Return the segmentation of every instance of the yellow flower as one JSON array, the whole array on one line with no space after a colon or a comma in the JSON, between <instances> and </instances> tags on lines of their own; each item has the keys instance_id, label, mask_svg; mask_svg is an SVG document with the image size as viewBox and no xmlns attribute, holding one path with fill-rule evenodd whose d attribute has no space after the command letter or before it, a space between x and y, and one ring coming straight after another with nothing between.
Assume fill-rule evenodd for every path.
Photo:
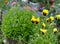
<instances>
[{"instance_id":1,"label":"yellow flower","mask_svg":"<svg viewBox=\"0 0 60 44\"><path fill-rule=\"evenodd\" d=\"M50 16L49 20L50 18L50 21L52 21L54 20L54 17Z\"/></svg>"},{"instance_id":2,"label":"yellow flower","mask_svg":"<svg viewBox=\"0 0 60 44\"><path fill-rule=\"evenodd\" d=\"M54 27L53 32L55 35L58 31L58 29L56 28L55 29Z\"/></svg>"},{"instance_id":3,"label":"yellow flower","mask_svg":"<svg viewBox=\"0 0 60 44\"><path fill-rule=\"evenodd\" d=\"M32 20L31 18L32 23L35 23L36 19L35 20L35 16L32 16Z\"/></svg>"},{"instance_id":4,"label":"yellow flower","mask_svg":"<svg viewBox=\"0 0 60 44\"><path fill-rule=\"evenodd\" d=\"M42 23L42 28L45 28L46 27L45 23Z\"/></svg>"},{"instance_id":5,"label":"yellow flower","mask_svg":"<svg viewBox=\"0 0 60 44\"><path fill-rule=\"evenodd\" d=\"M56 19L59 19L60 21L60 15L56 15Z\"/></svg>"},{"instance_id":6,"label":"yellow flower","mask_svg":"<svg viewBox=\"0 0 60 44\"><path fill-rule=\"evenodd\" d=\"M47 22L52 22L54 19L55 18L51 16L45 20L47 20Z\"/></svg>"},{"instance_id":7,"label":"yellow flower","mask_svg":"<svg viewBox=\"0 0 60 44\"><path fill-rule=\"evenodd\" d=\"M40 21L39 16L36 20L36 24L38 24Z\"/></svg>"},{"instance_id":8,"label":"yellow flower","mask_svg":"<svg viewBox=\"0 0 60 44\"><path fill-rule=\"evenodd\" d=\"M44 9L42 13L43 13L44 16L48 15L49 11L46 9Z\"/></svg>"},{"instance_id":9,"label":"yellow flower","mask_svg":"<svg viewBox=\"0 0 60 44\"><path fill-rule=\"evenodd\" d=\"M33 24L34 23L38 24L40 20L38 16L38 18L35 18L33 15L31 20Z\"/></svg>"},{"instance_id":10,"label":"yellow flower","mask_svg":"<svg viewBox=\"0 0 60 44\"><path fill-rule=\"evenodd\" d=\"M49 22L49 18L47 18L46 21Z\"/></svg>"},{"instance_id":11,"label":"yellow flower","mask_svg":"<svg viewBox=\"0 0 60 44\"><path fill-rule=\"evenodd\" d=\"M39 30L41 31L44 36L47 32L47 31L48 30L44 29Z\"/></svg>"}]
</instances>

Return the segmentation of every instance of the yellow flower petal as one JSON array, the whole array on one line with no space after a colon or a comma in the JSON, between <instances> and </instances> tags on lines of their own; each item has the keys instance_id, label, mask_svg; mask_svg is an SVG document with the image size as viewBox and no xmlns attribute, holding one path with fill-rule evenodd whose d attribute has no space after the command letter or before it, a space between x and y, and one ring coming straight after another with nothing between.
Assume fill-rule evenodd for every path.
<instances>
[{"instance_id":1,"label":"yellow flower petal","mask_svg":"<svg viewBox=\"0 0 60 44\"><path fill-rule=\"evenodd\" d=\"M55 28L54 27L53 32L58 32L58 30L59 29Z\"/></svg>"},{"instance_id":2,"label":"yellow flower petal","mask_svg":"<svg viewBox=\"0 0 60 44\"><path fill-rule=\"evenodd\" d=\"M44 35L48 32L46 31L48 30L44 29L39 30L44 33Z\"/></svg>"},{"instance_id":3,"label":"yellow flower petal","mask_svg":"<svg viewBox=\"0 0 60 44\"><path fill-rule=\"evenodd\" d=\"M60 15L56 15L56 18L59 19L60 19Z\"/></svg>"},{"instance_id":4,"label":"yellow flower petal","mask_svg":"<svg viewBox=\"0 0 60 44\"><path fill-rule=\"evenodd\" d=\"M54 19L54 17L50 16L50 18L49 18L52 22Z\"/></svg>"},{"instance_id":5,"label":"yellow flower petal","mask_svg":"<svg viewBox=\"0 0 60 44\"><path fill-rule=\"evenodd\" d=\"M31 21L35 21L36 20L34 15L33 17L32 15L32 17Z\"/></svg>"},{"instance_id":6,"label":"yellow flower petal","mask_svg":"<svg viewBox=\"0 0 60 44\"><path fill-rule=\"evenodd\" d=\"M45 28L46 24L45 26L45 23L42 23L42 27Z\"/></svg>"},{"instance_id":7,"label":"yellow flower petal","mask_svg":"<svg viewBox=\"0 0 60 44\"><path fill-rule=\"evenodd\" d=\"M35 20L38 22L40 22L40 18L39 17Z\"/></svg>"},{"instance_id":8,"label":"yellow flower petal","mask_svg":"<svg viewBox=\"0 0 60 44\"><path fill-rule=\"evenodd\" d=\"M45 9L44 8L43 13L44 16L48 15L48 13L49 13L47 9Z\"/></svg>"}]
</instances>

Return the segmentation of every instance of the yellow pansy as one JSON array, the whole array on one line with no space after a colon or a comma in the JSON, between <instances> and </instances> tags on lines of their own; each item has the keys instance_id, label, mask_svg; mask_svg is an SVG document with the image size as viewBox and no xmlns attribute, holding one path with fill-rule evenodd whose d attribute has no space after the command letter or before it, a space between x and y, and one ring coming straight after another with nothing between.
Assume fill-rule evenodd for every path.
<instances>
[{"instance_id":1,"label":"yellow pansy","mask_svg":"<svg viewBox=\"0 0 60 44\"><path fill-rule=\"evenodd\" d=\"M60 19L60 15L56 15L56 19Z\"/></svg>"},{"instance_id":2,"label":"yellow pansy","mask_svg":"<svg viewBox=\"0 0 60 44\"><path fill-rule=\"evenodd\" d=\"M54 20L54 17L52 16L51 15L49 19L52 21Z\"/></svg>"},{"instance_id":3,"label":"yellow pansy","mask_svg":"<svg viewBox=\"0 0 60 44\"><path fill-rule=\"evenodd\" d=\"M55 17L51 16L45 20L47 20L47 22L51 22L55 19L53 18Z\"/></svg>"},{"instance_id":4,"label":"yellow pansy","mask_svg":"<svg viewBox=\"0 0 60 44\"><path fill-rule=\"evenodd\" d=\"M49 11L46 9L45 8L42 12L44 16L48 15Z\"/></svg>"},{"instance_id":5,"label":"yellow pansy","mask_svg":"<svg viewBox=\"0 0 60 44\"><path fill-rule=\"evenodd\" d=\"M32 23L35 23L36 19L35 20L35 16L32 16L32 20L31 18Z\"/></svg>"},{"instance_id":6,"label":"yellow pansy","mask_svg":"<svg viewBox=\"0 0 60 44\"><path fill-rule=\"evenodd\" d=\"M55 29L54 27L53 32L55 35L58 31L58 29L56 28Z\"/></svg>"},{"instance_id":7,"label":"yellow pansy","mask_svg":"<svg viewBox=\"0 0 60 44\"><path fill-rule=\"evenodd\" d=\"M34 23L38 24L40 20L38 16L38 18L35 18L33 15L31 20L33 24Z\"/></svg>"},{"instance_id":8,"label":"yellow pansy","mask_svg":"<svg viewBox=\"0 0 60 44\"><path fill-rule=\"evenodd\" d=\"M46 27L45 23L42 23L42 28L45 28Z\"/></svg>"},{"instance_id":9,"label":"yellow pansy","mask_svg":"<svg viewBox=\"0 0 60 44\"><path fill-rule=\"evenodd\" d=\"M37 18L36 19L36 23L37 25L40 21L39 17Z\"/></svg>"},{"instance_id":10,"label":"yellow pansy","mask_svg":"<svg viewBox=\"0 0 60 44\"><path fill-rule=\"evenodd\" d=\"M47 18L46 20L48 23L49 19L49 18Z\"/></svg>"},{"instance_id":11,"label":"yellow pansy","mask_svg":"<svg viewBox=\"0 0 60 44\"><path fill-rule=\"evenodd\" d=\"M44 29L39 30L41 31L44 36L47 32L47 31L48 30Z\"/></svg>"}]
</instances>

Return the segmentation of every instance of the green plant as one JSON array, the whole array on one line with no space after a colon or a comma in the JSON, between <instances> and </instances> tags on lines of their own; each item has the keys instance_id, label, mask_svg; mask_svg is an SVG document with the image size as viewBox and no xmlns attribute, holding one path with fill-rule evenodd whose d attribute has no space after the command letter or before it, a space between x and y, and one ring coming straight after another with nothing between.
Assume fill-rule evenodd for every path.
<instances>
[{"instance_id":1,"label":"green plant","mask_svg":"<svg viewBox=\"0 0 60 44\"><path fill-rule=\"evenodd\" d=\"M32 15L36 12L24 10L19 10L18 7L15 7L11 9L10 10L7 14L3 15L2 26L2 31L3 35L4 35L8 38L10 38L14 40L18 40L19 39L19 35L23 41L24 40L29 39L29 37L28 36L34 33L33 31L34 27L31 21L31 19Z\"/></svg>"}]
</instances>

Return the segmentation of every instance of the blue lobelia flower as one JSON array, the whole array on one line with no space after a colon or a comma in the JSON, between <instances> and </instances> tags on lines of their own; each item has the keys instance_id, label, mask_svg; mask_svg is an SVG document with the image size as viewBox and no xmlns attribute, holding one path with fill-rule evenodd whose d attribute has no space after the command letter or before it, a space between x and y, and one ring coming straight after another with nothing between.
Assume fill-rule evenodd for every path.
<instances>
[{"instance_id":1,"label":"blue lobelia flower","mask_svg":"<svg viewBox=\"0 0 60 44\"><path fill-rule=\"evenodd\" d=\"M37 12L38 16L41 16L41 12L37 11L39 12Z\"/></svg>"}]
</instances>

